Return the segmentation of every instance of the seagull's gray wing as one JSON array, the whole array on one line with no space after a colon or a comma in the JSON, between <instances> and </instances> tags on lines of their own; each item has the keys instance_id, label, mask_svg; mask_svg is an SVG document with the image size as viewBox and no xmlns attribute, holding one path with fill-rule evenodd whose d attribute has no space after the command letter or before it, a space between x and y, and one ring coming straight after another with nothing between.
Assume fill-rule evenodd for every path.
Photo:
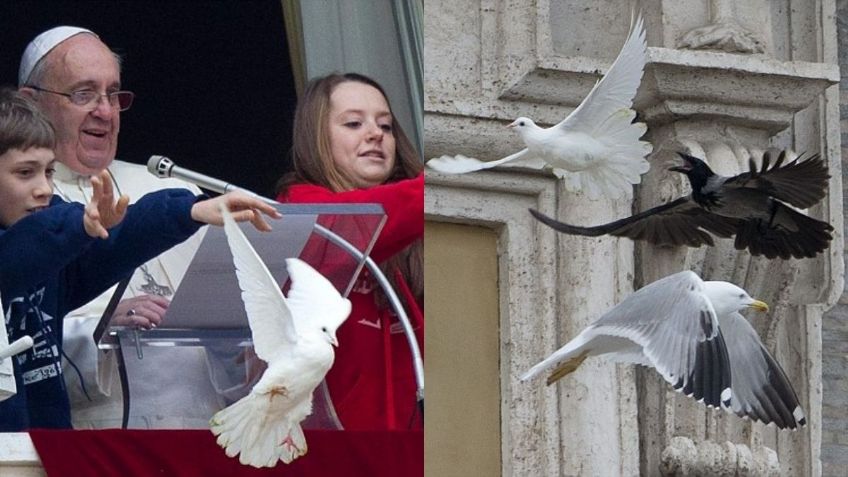
<instances>
[{"instance_id":1,"label":"seagull's gray wing","mask_svg":"<svg viewBox=\"0 0 848 477\"><path fill-rule=\"evenodd\" d=\"M637 291L605 314L591 326L595 328L595 334L626 338L641 346L643 354L652 365L675 389L715 407L730 405L731 374L728 354L714 309L704 292L704 282L692 271L684 271L660 279Z\"/></svg>"},{"instance_id":2,"label":"seagull's gray wing","mask_svg":"<svg viewBox=\"0 0 848 477\"><path fill-rule=\"evenodd\" d=\"M724 335L732 368L732 395L731 410L739 416L746 417L768 424L773 422L779 428L789 428L793 429L806 424L806 419L796 394L781 367L764 347L754 329L740 313L733 313L718 318Z\"/></svg>"},{"instance_id":3,"label":"seagull's gray wing","mask_svg":"<svg viewBox=\"0 0 848 477\"><path fill-rule=\"evenodd\" d=\"M826 164L819 154L815 154L805 158L799 157L785 165L786 151L782 151L774 161L770 152L765 152L759 169L751 158L749 161L749 172L742 173L726 181L725 187L737 187L752 188L764 192L777 199L781 200L799 208L805 209L818 203L827 193L829 175Z\"/></svg>"},{"instance_id":4,"label":"seagull's gray wing","mask_svg":"<svg viewBox=\"0 0 848 477\"><path fill-rule=\"evenodd\" d=\"M671 202L661 205L626 218L605 224L587 227L576 226L557 221L530 208L531 213L535 218L558 231L573 235L596 236L608 234L638 240L644 240L654 244L697 247L704 245L714 245L713 239L706 231L725 238L730 237L735 233L738 220L710 213L700 207L688 197L682 197Z\"/></svg>"},{"instance_id":5,"label":"seagull's gray wing","mask_svg":"<svg viewBox=\"0 0 848 477\"><path fill-rule=\"evenodd\" d=\"M607 72L596 84L579 106L567 117L561 122L552 128L558 130L581 131L590 134L595 134L594 128L602 127L608 118L618 111L629 109L640 84L647 56L647 50L643 20L640 13L632 25L629 35L617 57Z\"/></svg>"}]
</instances>

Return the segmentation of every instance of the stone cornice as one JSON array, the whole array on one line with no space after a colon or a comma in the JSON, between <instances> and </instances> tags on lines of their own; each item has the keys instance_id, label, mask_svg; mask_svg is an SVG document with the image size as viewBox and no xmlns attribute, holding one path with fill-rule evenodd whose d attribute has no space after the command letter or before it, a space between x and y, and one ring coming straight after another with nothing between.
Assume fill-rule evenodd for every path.
<instances>
[{"instance_id":1,"label":"stone cornice","mask_svg":"<svg viewBox=\"0 0 848 477\"><path fill-rule=\"evenodd\" d=\"M788 127L794 114L808 106L828 87L839 82L839 67L834 64L803 62L782 62L763 55L743 55L709 51L680 50L651 47L643 81L634 103L648 123L664 123L689 117L716 118L729 123L761 129L773 134ZM609 67L609 62L583 57L544 56L537 59L536 66L501 91L498 99L574 107L583 99L594 84Z\"/></svg>"}]
</instances>

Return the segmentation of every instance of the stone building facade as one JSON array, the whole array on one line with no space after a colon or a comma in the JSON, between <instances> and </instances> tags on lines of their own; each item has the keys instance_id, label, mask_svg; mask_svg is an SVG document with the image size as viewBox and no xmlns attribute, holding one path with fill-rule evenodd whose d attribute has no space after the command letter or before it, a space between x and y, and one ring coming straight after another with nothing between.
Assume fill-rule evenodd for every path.
<instances>
[{"instance_id":1,"label":"stone building facade","mask_svg":"<svg viewBox=\"0 0 848 477\"><path fill-rule=\"evenodd\" d=\"M478 365L493 368L497 395L498 448L493 450L500 475L830 475L845 458L846 332L844 304L827 314L843 293L843 218L839 76L836 9L846 2L827 0L641 0L650 56L635 104L655 151L649 157L652 166L631 200L597 201L569 192L550 174L521 171L487 171L455 177L428 171L424 213L428 223L484 228L495 238L497 314L487 325L498 329L497 359ZM527 116L546 126L560 121L582 100L619 51L630 26L631 1L617 0L426 0L424 27L425 61L425 157L460 154L487 160L500 158L523 147L518 137L502 128L517 116ZM783 431L705 407L675 393L654 371L591 360L557 387L523 383L517 377L635 289L671 273L691 268L706 278L733 281L772 306L768 315L749 315L749 319L794 384L810 423L798 432ZM676 151L686 149L703 158L720 174L739 173L768 146L823 154L832 174L828 197L806 212L832 224L836 231L830 249L812 260L769 260L736 250L728 239L708 248L663 248L616 239L562 236L534 221L527 212L528 206L574 224L598 224L662 203L689 191L683 177L666 171ZM474 434L447 424L435 431L428 423L440 410L428 410L427 439L445 441L460 454L478 450ZM445 391L433 385L452 369L429 369L428 399ZM469 292L449 319L461 321L476 284L466 282ZM438 319L428 314L428 363L431 354L430 336L438 336ZM428 301L439 294L427 283ZM444 229L431 226L434 237Z\"/></svg>"},{"instance_id":2,"label":"stone building facade","mask_svg":"<svg viewBox=\"0 0 848 477\"><path fill-rule=\"evenodd\" d=\"M823 377L822 435L822 459L823 475L844 475L848 466L848 295L844 290L838 304L823 317L822 373ZM845 147L848 143L848 0L837 0L836 5L837 11L838 57L841 73L839 88L840 100L840 126L842 137L842 156L843 170L847 156ZM843 197L845 197L845 184L843 180Z\"/></svg>"}]
</instances>

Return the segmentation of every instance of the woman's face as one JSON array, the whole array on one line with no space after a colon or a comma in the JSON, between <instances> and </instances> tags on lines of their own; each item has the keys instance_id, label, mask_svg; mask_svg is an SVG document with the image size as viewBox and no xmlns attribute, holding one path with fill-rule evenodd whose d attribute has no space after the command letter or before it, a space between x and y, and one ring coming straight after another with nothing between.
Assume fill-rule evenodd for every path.
<instances>
[{"instance_id":1,"label":"woman's face","mask_svg":"<svg viewBox=\"0 0 848 477\"><path fill-rule=\"evenodd\" d=\"M392 118L387 101L379 90L367 84L351 81L347 81L336 86L330 96L329 131L331 151L334 163L354 184L356 188L367 188L384 183L390 176L394 168L396 150L394 133L392 129Z\"/></svg>"}]
</instances>

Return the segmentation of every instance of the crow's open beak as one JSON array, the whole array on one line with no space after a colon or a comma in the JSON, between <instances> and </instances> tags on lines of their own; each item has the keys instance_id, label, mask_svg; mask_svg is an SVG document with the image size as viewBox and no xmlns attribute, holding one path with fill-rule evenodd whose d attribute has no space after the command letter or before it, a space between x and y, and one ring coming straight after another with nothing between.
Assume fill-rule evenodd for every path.
<instances>
[{"instance_id":1,"label":"crow's open beak","mask_svg":"<svg viewBox=\"0 0 848 477\"><path fill-rule=\"evenodd\" d=\"M678 153L683 160L683 164L682 165L669 168L668 170L685 174L693 169L693 164L686 154L678 152Z\"/></svg>"}]
</instances>

